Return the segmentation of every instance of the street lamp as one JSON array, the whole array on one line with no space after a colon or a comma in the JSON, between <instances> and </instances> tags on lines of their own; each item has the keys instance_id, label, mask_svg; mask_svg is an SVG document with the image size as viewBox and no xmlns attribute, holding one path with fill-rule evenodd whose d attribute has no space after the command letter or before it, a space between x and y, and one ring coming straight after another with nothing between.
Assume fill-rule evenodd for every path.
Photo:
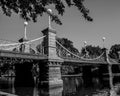
<instances>
[{"instance_id":1,"label":"street lamp","mask_svg":"<svg viewBox=\"0 0 120 96\"><path fill-rule=\"evenodd\" d=\"M24 39L27 39L26 26L27 28L28 23L26 20L24 23Z\"/></svg>"},{"instance_id":2,"label":"street lamp","mask_svg":"<svg viewBox=\"0 0 120 96\"><path fill-rule=\"evenodd\" d=\"M85 51L85 57L88 56L88 52L86 48L87 43L88 42L84 41L84 45Z\"/></svg>"},{"instance_id":3,"label":"street lamp","mask_svg":"<svg viewBox=\"0 0 120 96\"><path fill-rule=\"evenodd\" d=\"M104 37L102 37L103 45L103 49L105 47L104 43L106 38Z\"/></svg>"},{"instance_id":4,"label":"street lamp","mask_svg":"<svg viewBox=\"0 0 120 96\"><path fill-rule=\"evenodd\" d=\"M49 14L49 29L52 29L51 24L51 16ZM48 13L49 11L51 15L52 14L52 10L50 9L48 9Z\"/></svg>"},{"instance_id":5,"label":"street lamp","mask_svg":"<svg viewBox=\"0 0 120 96\"><path fill-rule=\"evenodd\" d=\"M84 43L84 47L86 47L87 42L85 40Z\"/></svg>"}]
</instances>

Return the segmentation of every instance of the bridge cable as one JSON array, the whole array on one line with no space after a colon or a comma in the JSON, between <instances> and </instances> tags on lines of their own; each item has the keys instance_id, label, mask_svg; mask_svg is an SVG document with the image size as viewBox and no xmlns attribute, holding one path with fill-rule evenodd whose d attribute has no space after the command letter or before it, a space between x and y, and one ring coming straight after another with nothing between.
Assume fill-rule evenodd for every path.
<instances>
[{"instance_id":1,"label":"bridge cable","mask_svg":"<svg viewBox=\"0 0 120 96\"><path fill-rule=\"evenodd\" d=\"M61 47L74 56L75 56L80 59L87 60L95 60L101 58L103 56L104 52L99 56L95 58L91 59L83 58L85 57L80 57L80 56L75 54L71 52L61 44L56 40L56 41Z\"/></svg>"},{"instance_id":2,"label":"bridge cable","mask_svg":"<svg viewBox=\"0 0 120 96\"><path fill-rule=\"evenodd\" d=\"M21 43L17 43L5 44L0 44L0 48L2 46L7 46L14 45L18 45L28 43L36 41L41 39L45 37L46 36L43 36L32 40L30 40L26 42L26 41Z\"/></svg>"}]
</instances>

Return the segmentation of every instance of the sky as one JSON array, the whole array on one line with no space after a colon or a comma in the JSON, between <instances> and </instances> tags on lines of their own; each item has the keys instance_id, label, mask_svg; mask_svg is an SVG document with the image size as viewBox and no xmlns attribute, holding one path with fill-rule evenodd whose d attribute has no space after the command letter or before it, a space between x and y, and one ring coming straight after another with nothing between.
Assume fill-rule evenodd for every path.
<instances>
[{"instance_id":1,"label":"sky","mask_svg":"<svg viewBox=\"0 0 120 96\"><path fill-rule=\"evenodd\" d=\"M88 46L89 45L98 46L103 47L104 44L105 47L109 48L113 45L116 44L120 44L120 0L85 0L84 5L90 10L90 14L89 15L94 19L93 22L89 22L87 21L83 18L81 13L75 7L67 8L63 16L59 16L63 24L62 26L58 25L53 22L51 27L57 31L57 36L63 38L61 37L67 38L72 41L73 41L74 46L80 51L83 46L84 48L84 41L86 41ZM8 40L12 41L16 41L24 36L24 20L19 17L18 15L14 14L10 17L5 16L2 12L1 10L0 12L0 39ZM37 38L42 36L42 35L41 31L48 27L48 15L44 13L43 17L38 18L38 22L37 23L29 22L28 26L27 27L27 36L29 40ZM106 38L103 44L102 37L104 37ZM50 7L51 9L53 8L51 7Z\"/></svg>"}]
</instances>

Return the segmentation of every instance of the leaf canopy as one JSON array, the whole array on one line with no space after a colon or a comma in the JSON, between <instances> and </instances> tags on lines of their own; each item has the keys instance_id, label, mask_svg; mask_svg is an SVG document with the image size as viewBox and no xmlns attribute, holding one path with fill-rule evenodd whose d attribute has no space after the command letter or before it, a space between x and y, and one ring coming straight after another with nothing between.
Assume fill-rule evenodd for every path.
<instances>
[{"instance_id":1,"label":"leaf canopy","mask_svg":"<svg viewBox=\"0 0 120 96\"><path fill-rule=\"evenodd\" d=\"M13 12L19 15L21 15L19 16L27 21L32 21L37 22L37 17L39 16L43 16L43 13L47 13L47 14L51 15L52 21L53 21L58 24L61 25L62 23L58 17L58 16L59 15L63 15L64 14L66 5L69 7L73 6L77 7L77 8L85 19L89 21L90 21L94 20L89 16L89 10L85 7L83 3L85 1L83 0L0 0L0 6L4 14L8 16L12 16L11 15ZM53 4L55 9L58 13L58 15L53 13L52 15L48 10L47 7L48 6L50 5Z\"/></svg>"}]
</instances>

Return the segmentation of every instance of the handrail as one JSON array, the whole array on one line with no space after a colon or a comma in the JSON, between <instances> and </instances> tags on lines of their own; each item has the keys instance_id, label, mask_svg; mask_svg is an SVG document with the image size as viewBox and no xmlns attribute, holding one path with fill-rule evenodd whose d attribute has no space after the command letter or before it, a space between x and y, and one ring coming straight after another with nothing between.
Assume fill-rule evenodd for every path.
<instances>
[{"instance_id":1,"label":"handrail","mask_svg":"<svg viewBox=\"0 0 120 96\"><path fill-rule=\"evenodd\" d=\"M61 44L56 40L56 41L61 47L74 56L80 59L85 60L92 60L90 61L95 60L101 58L104 54L106 52L104 52L99 56L95 58L91 59L89 59L81 57L80 56L75 54L71 52Z\"/></svg>"}]
</instances>

